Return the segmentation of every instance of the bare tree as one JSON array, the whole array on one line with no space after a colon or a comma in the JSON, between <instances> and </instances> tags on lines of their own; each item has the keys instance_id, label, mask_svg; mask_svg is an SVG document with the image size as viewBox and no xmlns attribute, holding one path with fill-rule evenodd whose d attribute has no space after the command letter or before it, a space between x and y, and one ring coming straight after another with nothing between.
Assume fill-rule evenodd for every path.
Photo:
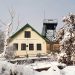
<instances>
[{"instance_id":1,"label":"bare tree","mask_svg":"<svg viewBox=\"0 0 75 75\"><path fill-rule=\"evenodd\" d=\"M3 33L0 29L0 53L2 53L4 49L4 36L5 38L4 31Z\"/></svg>"},{"instance_id":2,"label":"bare tree","mask_svg":"<svg viewBox=\"0 0 75 75\"><path fill-rule=\"evenodd\" d=\"M15 58L15 47L14 46L10 46L8 47L7 48L5 54L5 58L7 59L11 59Z\"/></svg>"},{"instance_id":3,"label":"bare tree","mask_svg":"<svg viewBox=\"0 0 75 75\"><path fill-rule=\"evenodd\" d=\"M10 11L9 9L10 18L10 22L7 24L5 24L1 19L0 21L2 24L6 26L5 32L3 33L5 33L4 44L4 50L2 54L0 54L0 57L6 57L9 51L10 48L12 52L12 49L13 51L12 47L8 47L8 43L7 40L9 40L9 35L11 30L10 29L10 28L12 25L14 17L14 11L12 10ZM8 52L7 53L7 51L8 51ZM11 52L10 51L10 53L11 53Z\"/></svg>"}]
</instances>

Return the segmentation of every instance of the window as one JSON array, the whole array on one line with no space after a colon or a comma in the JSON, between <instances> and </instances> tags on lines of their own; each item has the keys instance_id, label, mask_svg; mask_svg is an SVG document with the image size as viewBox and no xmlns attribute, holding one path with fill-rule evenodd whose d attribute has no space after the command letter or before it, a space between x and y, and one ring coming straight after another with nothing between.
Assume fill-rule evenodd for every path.
<instances>
[{"instance_id":1,"label":"window","mask_svg":"<svg viewBox=\"0 0 75 75\"><path fill-rule=\"evenodd\" d=\"M41 44L37 44L37 50L41 50Z\"/></svg>"},{"instance_id":2,"label":"window","mask_svg":"<svg viewBox=\"0 0 75 75\"><path fill-rule=\"evenodd\" d=\"M18 49L18 43L14 43L13 46L17 51Z\"/></svg>"},{"instance_id":3,"label":"window","mask_svg":"<svg viewBox=\"0 0 75 75\"><path fill-rule=\"evenodd\" d=\"M21 50L26 50L26 44L22 43L21 46Z\"/></svg>"},{"instance_id":4,"label":"window","mask_svg":"<svg viewBox=\"0 0 75 75\"><path fill-rule=\"evenodd\" d=\"M29 50L34 50L34 44L29 44Z\"/></svg>"},{"instance_id":5,"label":"window","mask_svg":"<svg viewBox=\"0 0 75 75\"><path fill-rule=\"evenodd\" d=\"M29 31L25 31L25 38L30 38L31 36L31 32Z\"/></svg>"}]
</instances>

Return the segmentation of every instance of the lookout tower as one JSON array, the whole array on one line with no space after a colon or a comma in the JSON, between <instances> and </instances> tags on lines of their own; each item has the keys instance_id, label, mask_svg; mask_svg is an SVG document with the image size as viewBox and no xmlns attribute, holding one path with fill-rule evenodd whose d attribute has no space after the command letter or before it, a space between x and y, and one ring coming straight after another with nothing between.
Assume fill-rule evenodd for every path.
<instances>
[{"instance_id":1,"label":"lookout tower","mask_svg":"<svg viewBox=\"0 0 75 75\"><path fill-rule=\"evenodd\" d=\"M57 24L58 24L56 19L44 19L43 22L43 26L42 35L47 38L51 41L53 41L55 37L56 29Z\"/></svg>"}]
</instances>

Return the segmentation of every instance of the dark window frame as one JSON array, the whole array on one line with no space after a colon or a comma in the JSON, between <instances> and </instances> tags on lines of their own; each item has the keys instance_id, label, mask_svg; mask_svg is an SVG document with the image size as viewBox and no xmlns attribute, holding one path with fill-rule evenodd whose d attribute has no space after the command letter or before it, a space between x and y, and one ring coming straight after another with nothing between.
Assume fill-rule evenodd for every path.
<instances>
[{"instance_id":1,"label":"dark window frame","mask_svg":"<svg viewBox=\"0 0 75 75\"><path fill-rule=\"evenodd\" d=\"M21 50L26 50L26 44L25 43L21 43Z\"/></svg>"},{"instance_id":2,"label":"dark window frame","mask_svg":"<svg viewBox=\"0 0 75 75\"><path fill-rule=\"evenodd\" d=\"M31 32L29 31L25 31L24 36L26 38L31 38Z\"/></svg>"},{"instance_id":3,"label":"dark window frame","mask_svg":"<svg viewBox=\"0 0 75 75\"><path fill-rule=\"evenodd\" d=\"M29 51L33 51L34 49L34 44L29 44Z\"/></svg>"},{"instance_id":4,"label":"dark window frame","mask_svg":"<svg viewBox=\"0 0 75 75\"><path fill-rule=\"evenodd\" d=\"M38 43L36 48L37 48L38 51L41 51L42 49L42 44L40 43Z\"/></svg>"},{"instance_id":5,"label":"dark window frame","mask_svg":"<svg viewBox=\"0 0 75 75\"><path fill-rule=\"evenodd\" d=\"M14 49L18 50L18 43L13 43L13 45ZM15 47L14 48L14 46L15 46Z\"/></svg>"}]
</instances>

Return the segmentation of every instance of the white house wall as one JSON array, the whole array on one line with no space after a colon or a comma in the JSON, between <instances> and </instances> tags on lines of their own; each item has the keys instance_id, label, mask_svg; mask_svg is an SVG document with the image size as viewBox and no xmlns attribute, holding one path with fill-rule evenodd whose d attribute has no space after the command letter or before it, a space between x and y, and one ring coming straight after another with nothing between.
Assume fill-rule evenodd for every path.
<instances>
[{"instance_id":1,"label":"white house wall","mask_svg":"<svg viewBox=\"0 0 75 75\"><path fill-rule=\"evenodd\" d=\"M9 43L9 47L11 45L13 45L13 43L18 43L18 51L16 50L15 54L18 56L23 55L21 56L26 55L27 52L30 56L31 55L39 53L43 53L41 54L46 53L46 41L34 31L30 28L26 28L26 29L22 31L12 39L13 40ZM29 46L25 49L27 50L21 50L21 43L26 43L27 45L32 44L34 44L34 50L32 51L29 50ZM31 31L31 38L24 38L24 32L27 31ZM37 52L36 45L37 44L40 43L41 45L42 50L38 51Z\"/></svg>"}]
</instances>

